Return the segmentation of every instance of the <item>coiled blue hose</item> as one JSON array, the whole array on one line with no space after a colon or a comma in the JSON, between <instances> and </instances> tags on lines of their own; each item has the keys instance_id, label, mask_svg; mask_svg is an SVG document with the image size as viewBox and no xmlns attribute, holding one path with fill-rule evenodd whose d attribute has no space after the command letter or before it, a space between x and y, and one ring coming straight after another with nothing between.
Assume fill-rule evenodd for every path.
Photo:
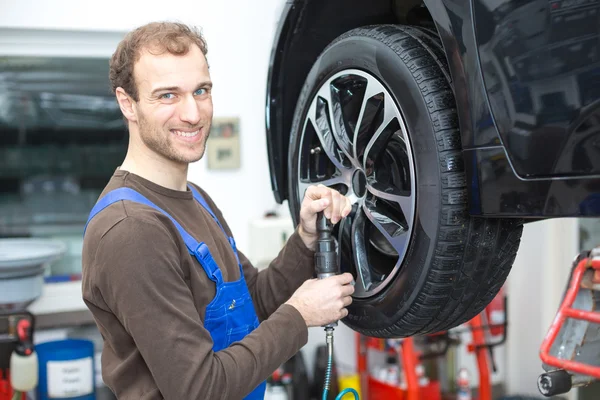
<instances>
[{"instance_id":1,"label":"coiled blue hose","mask_svg":"<svg viewBox=\"0 0 600 400\"><path fill-rule=\"evenodd\" d=\"M333 357L333 328L326 328L326 340L328 351L328 358L326 370L325 375L325 380L323 393L322 400L327 400L327 395L330 387L331 379L331 373ZM352 393L354 396L355 400L359 400L359 396L356 390L351 388L346 388L339 393L335 400L341 400L345 394Z\"/></svg>"}]
</instances>

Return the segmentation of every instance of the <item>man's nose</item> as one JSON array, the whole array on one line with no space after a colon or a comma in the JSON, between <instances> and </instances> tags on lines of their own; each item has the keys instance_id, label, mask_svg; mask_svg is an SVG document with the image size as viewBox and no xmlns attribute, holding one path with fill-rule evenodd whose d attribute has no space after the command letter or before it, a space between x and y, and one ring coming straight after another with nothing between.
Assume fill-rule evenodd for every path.
<instances>
[{"instance_id":1,"label":"man's nose","mask_svg":"<svg viewBox=\"0 0 600 400\"><path fill-rule=\"evenodd\" d=\"M184 122L188 123L191 125L197 125L200 120L200 107L196 99L192 96L186 96L181 103L180 115L180 119Z\"/></svg>"}]
</instances>

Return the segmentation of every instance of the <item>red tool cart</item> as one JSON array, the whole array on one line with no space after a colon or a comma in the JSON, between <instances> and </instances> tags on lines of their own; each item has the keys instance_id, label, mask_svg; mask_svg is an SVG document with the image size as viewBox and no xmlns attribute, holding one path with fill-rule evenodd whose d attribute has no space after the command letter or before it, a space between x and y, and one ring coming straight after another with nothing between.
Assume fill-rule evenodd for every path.
<instances>
[{"instance_id":1,"label":"red tool cart","mask_svg":"<svg viewBox=\"0 0 600 400\"><path fill-rule=\"evenodd\" d=\"M495 371L496 367L493 358L493 348L504 343L506 339L507 328L506 305L506 297L502 291L486 310L468 322L463 330L459 329L453 330L451 334L445 332L425 337L431 342L441 343L441 350L437 352L424 352L419 350L414 337L391 342L383 339L371 338L356 333L357 368L361 386L361 400L443 400L456 397L450 394L442 393L439 381L433 380L423 376L423 368L421 363L426 359L445 356L449 347L461 343L455 336L467 331L471 332L472 342L467 345L467 350L476 356L479 379L479 396L471 398L475 400L492 400L491 371ZM399 384L393 384L381 380L371 374L368 369L368 357L369 349L396 354L402 369L403 381ZM501 338L492 343L489 339L497 336ZM397 343L396 347L389 343Z\"/></svg>"},{"instance_id":2,"label":"red tool cart","mask_svg":"<svg viewBox=\"0 0 600 400\"><path fill-rule=\"evenodd\" d=\"M357 334L357 362L358 372L361 383L362 399L375 400L388 400L392 399L403 400L417 400L421 399L434 400L441 400L439 382L435 381L428 381L425 385L419 382L420 357L415 347L413 338L407 338L399 341L397 347L388 346L384 340L380 339L372 338ZM405 379L404 385L394 385L380 380L370 374L367 368L367 357L368 349L390 352L395 352L399 357Z\"/></svg>"}]
</instances>

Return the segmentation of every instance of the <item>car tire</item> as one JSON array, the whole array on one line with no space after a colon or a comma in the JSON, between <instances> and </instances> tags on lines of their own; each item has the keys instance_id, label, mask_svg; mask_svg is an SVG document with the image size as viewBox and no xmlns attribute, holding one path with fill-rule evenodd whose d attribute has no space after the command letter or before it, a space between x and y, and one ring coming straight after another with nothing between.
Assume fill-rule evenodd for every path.
<instances>
[{"instance_id":1,"label":"car tire","mask_svg":"<svg viewBox=\"0 0 600 400\"><path fill-rule=\"evenodd\" d=\"M289 206L296 223L304 190L311 184L322 184L335 188L353 200L353 213L335 226L341 270L352 272L356 280L356 292L344 323L354 330L372 337L392 338L444 331L468 321L482 311L496 295L506 280L516 255L522 231L522 220L516 219L482 218L469 216L468 191L455 100L446 58L440 41L435 32L423 28L393 25L378 25L358 28L341 35L322 52L309 72L297 103L291 132L288 159Z\"/></svg>"}]
</instances>

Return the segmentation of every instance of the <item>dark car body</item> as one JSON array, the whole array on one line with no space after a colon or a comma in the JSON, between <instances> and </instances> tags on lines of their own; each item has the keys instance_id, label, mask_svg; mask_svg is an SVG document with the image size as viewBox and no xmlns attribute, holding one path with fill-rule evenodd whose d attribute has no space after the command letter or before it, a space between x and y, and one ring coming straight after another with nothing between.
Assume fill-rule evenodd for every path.
<instances>
[{"instance_id":1,"label":"dark car body","mask_svg":"<svg viewBox=\"0 0 600 400\"><path fill-rule=\"evenodd\" d=\"M441 38L450 68L456 98L469 190L469 207L471 215L531 218L541 218L600 215L600 0L405 0L297 0L286 2L278 27L273 47L268 78L266 117L268 151L272 186L276 200L281 202L287 198L287 159L290 129L297 99L306 76L321 51L340 34L360 26L395 23L422 25L436 29Z\"/></svg>"}]
</instances>

